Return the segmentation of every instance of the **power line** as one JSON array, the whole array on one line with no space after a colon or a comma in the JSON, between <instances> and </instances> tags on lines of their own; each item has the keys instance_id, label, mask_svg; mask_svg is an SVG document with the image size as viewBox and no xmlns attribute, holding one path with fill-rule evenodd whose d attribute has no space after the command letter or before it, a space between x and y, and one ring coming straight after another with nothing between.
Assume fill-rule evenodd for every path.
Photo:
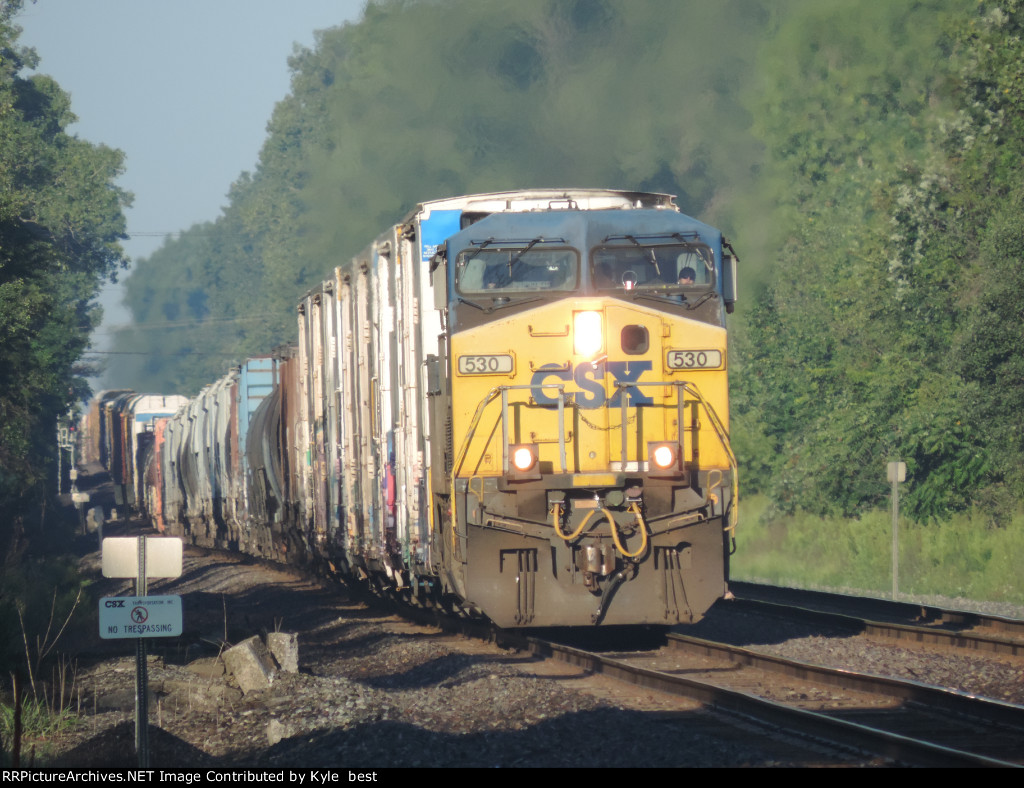
<instances>
[{"instance_id":1,"label":"power line","mask_svg":"<svg viewBox=\"0 0 1024 788\"><path fill-rule=\"evenodd\" d=\"M258 235L258 233L250 233L243 231L228 231L223 228L213 227L209 229L198 229L196 226L188 229L169 231L136 231L126 230L125 235L129 237L165 237L187 235L221 235L233 237L250 236Z\"/></svg>"},{"instance_id":2,"label":"power line","mask_svg":"<svg viewBox=\"0 0 1024 788\"><path fill-rule=\"evenodd\" d=\"M125 234L129 236L156 237L170 235L178 235L188 233L200 233L207 234L221 231L215 228L201 229L197 224L192 227L187 229L181 229L170 231L140 231L126 230Z\"/></svg>"},{"instance_id":3,"label":"power line","mask_svg":"<svg viewBox=\"0 0 1024 788\"><path fill-rule=\"evenodd\" d=\"M141 330L180 328L201 328L216 324L220 325L227 324L249 322L267 322L266 317L248 317L214 318L201 321L171 321L160 323L118 324L93 332L99 334L107 334Z\"/></svg>"},{"instance_id":4,"label":"power line","mask_svg":"<svg viewBox=\"0 0 1024 788\"><path fill-rule=\"evenodd\" d=\"M111 351L89 350L83 355L130 355L152 357L191 356L205 356L227 358L239 358L239 353L222 353L198 351L151 352L135 351Z\"/></svg>"}]
</instances>

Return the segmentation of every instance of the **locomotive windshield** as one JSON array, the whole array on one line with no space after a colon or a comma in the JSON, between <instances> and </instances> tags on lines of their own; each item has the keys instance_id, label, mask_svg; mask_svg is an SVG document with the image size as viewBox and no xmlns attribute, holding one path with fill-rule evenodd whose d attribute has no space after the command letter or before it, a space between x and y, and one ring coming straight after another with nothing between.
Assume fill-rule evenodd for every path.
<instances>
[{"instance_id":1,"label":"locomotive windshield","mask_svg":"<svg viewBox=\"0 0 1024 788\"><path fill-rule=\"evenodd\" d=\"M457 287L460 293L471 295L506 295L550 290L569 291L577 289L579 274L579 253L574 248L541 246L539 241L514 246L497 244L465 250L459 254L457 261Z\"/></svg>"},{"instance_id":2,"label":"locomotive windshield","mask_svg":"<svg viewBox=\"0 0 1024 788\"><path fill-rule=\"evenodd\" d=\"M592 279L596 290L641 290L659 293L674 293L688 290L707 291L715 286L713 251L702 243L680 241L676 239L639 239L632 236L607 240L604 244L595 248L591 255Z\"/></svg>"}]
</instances>

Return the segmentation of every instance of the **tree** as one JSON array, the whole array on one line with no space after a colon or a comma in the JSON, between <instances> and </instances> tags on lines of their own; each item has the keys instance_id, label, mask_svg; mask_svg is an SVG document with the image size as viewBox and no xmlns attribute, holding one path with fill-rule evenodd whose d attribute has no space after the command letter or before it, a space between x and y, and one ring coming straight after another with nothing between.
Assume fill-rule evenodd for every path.
<instances>
[{"instance_id":1,"label":"tree","mask_svg":"<svg viewBox=\"0 0 1024 788\"><path fill-rule=\"evenodd\" d=\"M887 493L880 463L897 455L907 460L916 482L906 501L906 511L922 518L969 505L986 462L974 458L980 448L959 403L966 385L948 373L948 352L961 307L955 286L959 248L950 218L942 213L950 167L942 152L943 126L955 113L951 89L957 71L951 60L955 42L947 26L967 19L969 3L943 0L905 4L874 5L836 0L828 3L794 3L772 42L763 49L754 106L755 126L771 156L762 185L772 196L776 251L739 350L742 366L737 382L738 423L752 429L761 459L752 487L771 493L782 507L853 515L881 501Z\"/></svg>"},{"instance_id":2,"label":"tree","mask_svg":"<svg viewBox=\"0 0 1024 788\"><path fill-rule=\"evenodd\" d=\"M712 222L727 218L731 194L744 192L762 155L749 131L751 116L740 104L738 88L750 79L755 41L771 22L773 2L709 3L699 0L531 0L500 4L466 0L370 2L361 21L319 33L315 47L292 57L292 92L276 107L256 171L238 179L223 217L193 229L136 268L128 285L140 331L118 346L145 354L124 357L115 380L142 388L157 380L191 393L220 373L229 359L238 361L294 338L294 306L301 295L421 201L468 193L543 186L587 186L664 191L677 194L684 210ZM205 327L190 315L181 281L203 289L209 314ZM188 347L219 356L179 355ZM174 333L157 333L161 324Z\"/></svg>"},{"instance_id":3,"label":"tree","mask_svg":"<svg viewBox=\"0 0 1024 788\"><path fill-rule=\"evenodd\" d=\"M54 453L56 417L86 393L85 381L74 371L100 315L93 302L103 278L112 277L126 261L118 241L126 236L122 210L131 198L114 183L123 168L121 153L85 142L65 131L74 120L68 97L51 78L40 75L23 77L21 71L38 66L34 51L17 46L19 29L12 23L22 4L19 0L5 0L0 6L0 507L1 549L6 549L18 530L24 506L40 499Z\"/></svg>"},{"instance_id":4,"label":"tree","mask_svg":"<svg viewBox=\"0 0 1024 788\"><path fill-rule=\"evenodd\" d=\"M753 311L740 380L738 423L752 428L751 448L767 455L753 480L785 506L856 514L885 496L878 463L890 457L906 459L911 480L903 511L920 520L935 519L980 503L997 523L1015 507L1024 493L1024 441L1019 414L1024 401L1024 363L1017 339L1024 329L1022 257L1024 178L1020 170L1024 124L1024 5L1018 0L993 0L979 3L933 2L871 7L837 3L847 16L830 30L815 28L816 11L790 18L780 33L777 65L766 64L757 126L775 158L770 169L788 236ZM797 72L811 77L795 91Z\"/></svg>"}]
</instances>

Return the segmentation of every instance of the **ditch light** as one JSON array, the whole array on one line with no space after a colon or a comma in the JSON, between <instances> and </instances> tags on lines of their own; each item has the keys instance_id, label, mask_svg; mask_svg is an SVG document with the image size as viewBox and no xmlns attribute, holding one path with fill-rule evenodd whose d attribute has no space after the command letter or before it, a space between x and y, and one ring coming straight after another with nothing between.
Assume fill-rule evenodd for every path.
<instances>
[{"instance_id":1,"label":"ditch light","mask_svg":"<svg viewBox=\"0 0 1024 788\"><path fill-rule=\"evenodd\" d=\"M514 444L509 446L509 464L508 473L511 478L520 480L541 478L539 463L539 447L535 444Z\"/></svg>"},{"instance_id":2,"label":"ditch light","mask_svg":"<svg viewBox=\"0 0 1024 788\"><path fill-rule=\"evenodd\" d=\"M680 458L681 453L679 444L674 442L653 442L648 444L648 471L663 472L678 472L681 468Z\"/></svg>"}]
</instances>

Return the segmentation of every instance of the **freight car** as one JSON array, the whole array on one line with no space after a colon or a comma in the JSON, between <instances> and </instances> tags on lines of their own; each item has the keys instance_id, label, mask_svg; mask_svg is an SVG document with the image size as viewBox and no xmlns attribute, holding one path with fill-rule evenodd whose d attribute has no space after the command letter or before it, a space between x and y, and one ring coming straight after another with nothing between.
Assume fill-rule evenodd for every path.
<instances>
[{"instance_id":1,"label":"freight car","mask_svg":"<svg viewBox=\"0 0 1024 788\"><path fill-rule=\"evenodd\" d=\"M97 395L84 415L79 429L80 457L84 463L99 462L109 471L114 485L116 505L139 509L141 500L145 494L144 467L150 452L149 447L162 428L162 424L189 400L184 396L144 395L128 390L108 390Z\"/></svg>"},{"instance_id":2,"label":"freight car","mask_svg":"<svg viewBox=\"0 0 1024 788\"><path fill-rule=\"evenodd\" d=\"M737 468L728 438L727 335L724 322L735 301L736 258L719 231L680 213L670 195L602 190L535 190L459 197L423 203L303 299L298 307L298 345L249 362L206 389L167 423L147 499L160 502L162 523L193 540L281 560L316 562L341 575L364 580L413 604L445 606L486 616L502 627L695 623L725 591L737 513ZM250 397L245 380L259 369L261 394Z\"/></svg>"}]
</instances>

